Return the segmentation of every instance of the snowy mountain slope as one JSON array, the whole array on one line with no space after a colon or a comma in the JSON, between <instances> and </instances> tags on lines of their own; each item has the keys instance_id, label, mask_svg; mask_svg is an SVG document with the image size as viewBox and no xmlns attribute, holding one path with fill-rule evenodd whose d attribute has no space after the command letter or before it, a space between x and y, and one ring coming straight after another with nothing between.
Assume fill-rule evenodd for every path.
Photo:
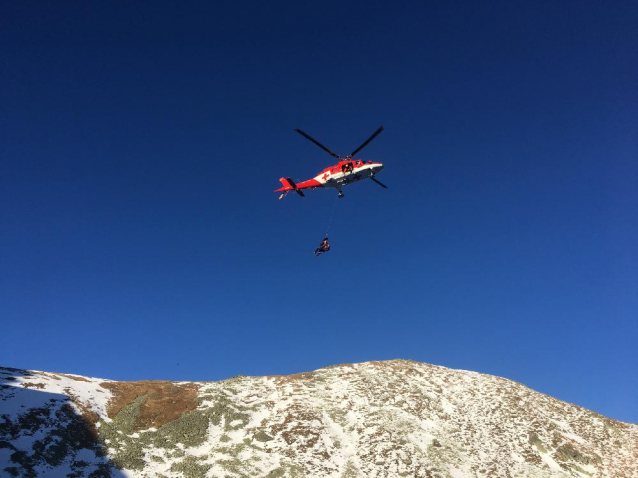
<instances>
[{"instance_id":1,"label":"snowy mountain slope","mask_svg":"<svg viewBox=\"0 0 638 478\"><path fill-rule=\"evenodd\" d=\"M502 378L401 360L335 366L291 376L238 377L218 382L120 382L70 375L0 368L0 476L141 477L335 477L343 478L366 477L638 477L638 426L612 420L588 410L552 398Z\"/></svg>"}]
</instances>

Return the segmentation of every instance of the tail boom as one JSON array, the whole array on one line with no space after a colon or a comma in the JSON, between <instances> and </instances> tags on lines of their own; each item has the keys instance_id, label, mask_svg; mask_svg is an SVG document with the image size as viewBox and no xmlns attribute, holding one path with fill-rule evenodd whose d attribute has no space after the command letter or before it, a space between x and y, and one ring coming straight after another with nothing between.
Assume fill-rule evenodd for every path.
<instances>
[{"instance_id":1,"label":"tail boom","mask_svg":"<svg viewBox=\"0 0 638 478\"><path fill-rule=\"evenodd\" d=\"M289 191L295 191L299 196L303 197L305 196L301 190L306 189L320 187L323 185L315 179L311 179L298 184L297 184L290 178L285 178L283 177L278 180L282 183L283 187L274 191L277 192L281 192L280 199L286 196Z\"/></svg>"}]
</instances>

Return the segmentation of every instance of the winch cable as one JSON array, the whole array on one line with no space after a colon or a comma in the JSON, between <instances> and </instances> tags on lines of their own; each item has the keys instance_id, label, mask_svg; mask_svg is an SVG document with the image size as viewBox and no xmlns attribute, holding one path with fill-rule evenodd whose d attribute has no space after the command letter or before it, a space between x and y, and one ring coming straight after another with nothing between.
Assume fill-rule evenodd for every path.
<instances>
[{"instance_id":1,"label":"winch cable","mask_svg":"<svg viewBox=\"0 0 638 478\"><path fill-rule=\"evenodd\" d=\"M332 221L336 207L338 196L339 195L335 196L335 200L333 204L332 210L328 224L327 231L325 236L326 238L328 237Z\"/></svg>"}]
</instances>

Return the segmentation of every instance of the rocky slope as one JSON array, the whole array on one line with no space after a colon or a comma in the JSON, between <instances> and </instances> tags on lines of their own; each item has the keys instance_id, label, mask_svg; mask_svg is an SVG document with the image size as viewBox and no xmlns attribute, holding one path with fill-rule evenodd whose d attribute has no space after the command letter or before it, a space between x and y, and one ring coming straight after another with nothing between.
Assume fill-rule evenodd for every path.
<instances>
[{"instance_id":1,"label":"rocky slope","mask_svg":"<svg viewBox=\"0 0 638 478\"><path fill-rule=\"evenodd\" d=\"M290 376L238 377L218 382L121 382L70 375L0 368L0 476L138 477L425 477L638 477L638 426L612 420L588 410L546 396L508 379L403 360L341 365Z\"/></svg>"}]
</instances>

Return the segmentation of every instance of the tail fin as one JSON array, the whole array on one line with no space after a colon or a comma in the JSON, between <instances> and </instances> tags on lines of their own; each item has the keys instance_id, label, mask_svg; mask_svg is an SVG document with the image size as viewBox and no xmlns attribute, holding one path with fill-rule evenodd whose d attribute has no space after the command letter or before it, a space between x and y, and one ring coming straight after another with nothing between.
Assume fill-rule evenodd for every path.
<instances>
[{"instance_id":1,"label":"tail fin","mask_svg":"<svg viewBox=\"0 0 638 478\"><path fill-rule=\"evenodd\" d=\"M304 197L303 192L299 190L294 182L291 178L283 178L283 177L279 179L283 186L282 188L276 190L275 192L282 192L280 199L281 199L290 191L295 191L299 196Z\"/></svg>"},{"instance_id":2,"label":"tail fin","mask_svg":"<svg viewBox=\"0 0 638 478\"><path fill-rule=\"evenodd\" d=\"M296 185L294 182L291 178L283 178L283 177L278 180L282 183L283 187L279 189L275 192L284 191L288 191L296 189Z\"/></svg>"}]
</instances>

